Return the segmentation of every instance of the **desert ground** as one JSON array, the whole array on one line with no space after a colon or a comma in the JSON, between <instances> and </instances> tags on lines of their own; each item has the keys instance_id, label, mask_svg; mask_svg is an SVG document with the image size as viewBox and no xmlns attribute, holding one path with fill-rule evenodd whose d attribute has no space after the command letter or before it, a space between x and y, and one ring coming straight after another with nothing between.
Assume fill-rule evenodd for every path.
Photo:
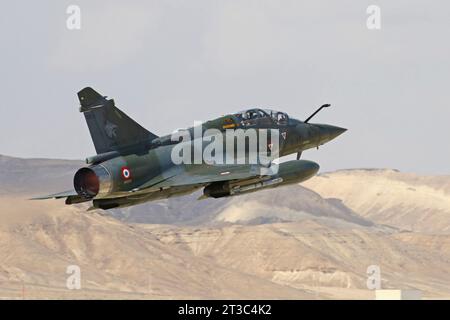
<instances>
[{"instance_id":1,"label":"desert ground","mask_svg":"<svg viewBox=\"0 0 450 320\"><path fill-rule=\"evenodd\" d=\"M374 292L367 288L367 268L372 265L380 266L382 289L419 289L424 299L450 299L450 176L427 176L387 169L357 169L323 173L304 183L230 198L197 200L198 194L149 203L125 209L87 212L88 205L65 206L63 200L31 201L29 197L70 189L73 174L82 163L78 161L39 159L21 159L0 155L0 299L283 299L374 299ZM67 267L74 265L79 266L81 273L81 289L67 289Z\"/></svg>"}]
</instances>

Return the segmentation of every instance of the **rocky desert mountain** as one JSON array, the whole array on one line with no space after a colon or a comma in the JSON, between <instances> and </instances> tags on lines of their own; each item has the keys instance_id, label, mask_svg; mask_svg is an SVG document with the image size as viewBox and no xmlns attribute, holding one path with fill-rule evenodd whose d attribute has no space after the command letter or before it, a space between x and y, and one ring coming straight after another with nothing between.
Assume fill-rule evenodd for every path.
<instances>
[{"instance_id":1,"label":"rocky desert mountain","mask_svg":"<svg viewBox=\"0 0 450 320\"><path fill-rule=\"evenodd\" d=\"M402 173L395 170L388 170L360 169L358 170L343 170L335 172L322 174L304 183L305 187L315 191L325 198L336 198L342 201L345 205L366 218L376 223L391 225L404 230L435 233L450 233L450 176L424 176L408 173Z\"/></svg>"},{"instance_id":2,"label":"rocky desert mountain","mask_svg":"<svg viewBox=\"0 0 450 320\"><path fill-rule=\"evenodd\" d=\"M163 243L150 231L140 227L122 223L114 218L86 212L82 207L65 207L63 201L31 203L18 197L1 197L0 202L0 260L0 296L4 298L92 298L221 298L270 298L276 296L284 298L306 298L314 296L307 291L278 284L269 280L220 265L211 259L196 256L187 250ZM66 289L67 269L71 265L78 265L81 270L81 290L70 290Z\"/></svg>"},{"instance_id":3,"label":"rocky desert mountain","mask_svg":"<svg viewBox=\"0 0 450 320\"><path fill-rule=\"evenodd\" d=\"M81 161L47 159L24 159L11 157L0 155L0 194L15 194L26 195L52 193L56 190L68 190L72 188L72 179L74 174L79 167L85 164Z\"/></svg>"},{"instance_id":4,"label":"rocky desert mountain","mask_svg":"<svg viewBox=\"0 0 450 320\"><path fill-rule=\"evenodd\" d=\"M121 210L86 212L87 205L65 206L62 200L32 201L26 199L32 196L70 189L72 175L82 163L77 161L14 158L0 155L0 298L122 298L133 299L194 298L353 299L372 299L374 295L366 286L368 265L380 265L383 288L420 289L425 298L450 298L450 258L449 211L445 204L450 202L450 178L421 176L388 170L352 170L323 174L303 184L269 190L231 198L197 201L198 194L151 203ZM81 290L66 289L66 268L76 264L81 270Z\"/></svg>"}]
</instances>

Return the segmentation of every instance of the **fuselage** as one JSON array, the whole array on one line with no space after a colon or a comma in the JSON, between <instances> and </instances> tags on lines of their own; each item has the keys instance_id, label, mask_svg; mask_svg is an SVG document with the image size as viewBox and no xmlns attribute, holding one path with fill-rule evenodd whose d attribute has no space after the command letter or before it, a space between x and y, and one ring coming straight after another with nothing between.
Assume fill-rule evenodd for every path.
<instances>
[{"instance_id":1,"label":"fuselage","mask_svg":"<svg viewBox=\"0 0 450 320\"><path fill-rule=\"evenodd\" d=\"M212 138L207 135L215 135L214 141L221 136L223 147L223 162L217 165L227 164L226 159L230 152L227 148L226 138L231 132L238 133L234 138L232 158L235 164L239 161L237 141L242 134L246 139L249 132L255 132L259 140L263 131L274 130L278 132L277 138L279 147L277 157L301 152L308 149L317 147L333 139L346 129L328 125L305 123L299 120L284 116L280 122L269 116L255 118L244 121L234 114L230 114L183 130L183 138L187 135L191 138L187 140L178 139L181 135L171 134L159 137L148 142L145 148L137 152L118 154L110 154L111 158L102 159L102 155L95 156L102 161L91 163L91 169L95 170L97 176L109 176L109 179L100 180L105 182L95 194L94 205L99 205L104 208L108 208L109 203L112 207L123 206L190 193L202 187L207 187L209 183L190 184L167 188L152 188L152 181L160 181L182 172L196 172L197 168L202 168L211 164L205 163L204 159L200 162L195 162L194 155L197 147L202 155L211 143ZM290 164L289 168L285 165L281 168L286 172L296 170L293 182L299 182L305 180L317 172L319 166L311 161L299 160L294 164ZM191 150L191 163L176 164L173 160L174 148L181 149L184 145ZM228 176L224 176L208 188L205 188L205 192L228 180ZM244 149L245 160L249 161L252 151L248 142ZM123 179L122 171L117 168L127 168L132 176L128 179ZM290 181L288 175L284 173L284 184ZM248 178L245 185L255 185ZM256 162L248 165L261 165L258 158ZM258 187L273 187L269 183ZM219 176L224 172L215 172ZM258 189L256 187L248 192ZM273 179L269 181L278 181Z\"/></svg>"}]
</instances>

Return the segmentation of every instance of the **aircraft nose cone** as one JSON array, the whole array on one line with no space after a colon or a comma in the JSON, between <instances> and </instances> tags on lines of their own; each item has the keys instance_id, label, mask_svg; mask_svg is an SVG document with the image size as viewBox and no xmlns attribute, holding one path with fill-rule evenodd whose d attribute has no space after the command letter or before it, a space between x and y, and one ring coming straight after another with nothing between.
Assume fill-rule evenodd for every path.
<instances>
[{"instance_id":1,"label":"aircraft nose cone","mask_svg":"<svg viewBox=\"0 0 450 320\"><path fill-rule=\"evenodd\" d=\"M321 143L324 143L330 141L334 139L346 131L347 131L347 129L336 126L329 125L325 124L315 124L314 126L319 129L320 135L320 139Z\"/></svg>"},{"instance_id":2,"label":"aircraft nose cone","mask_svg":"<svg viewBox=\"0 0 450 320\"><path fill-rule=\"evenodd\" d=\"M337 126L327 125L325 127L325 130L330 138L330 140L335 138L340 135L346 131L348 130Z\"/></svg>"}]
</instances>

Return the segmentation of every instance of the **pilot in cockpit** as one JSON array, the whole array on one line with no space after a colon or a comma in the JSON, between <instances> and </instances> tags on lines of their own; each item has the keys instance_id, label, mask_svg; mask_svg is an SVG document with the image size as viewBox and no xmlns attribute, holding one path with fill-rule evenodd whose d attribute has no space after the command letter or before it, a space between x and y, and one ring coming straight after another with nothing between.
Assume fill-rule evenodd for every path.
<instances>
[{"instance_id":1,"label":"pilot in cockpit","mask_svg":"<svg viewBox=\"0 0 450 320\"><path fill-rule=\"evenodd\" d=\"M241 112L240 112L235 115L240 122L255 119L259 117L258 110L252 109Z\"/></svg>"},{"instance_id":2,"label":"pilot in cockpit","mask_svg":"<svg viewBox=\"0 0 450 320\"><path fill-rule=\"evenodd\" d=\"M287 121L287 115L285 113L281 112L277 112L276 118L276 122L279 124L285 124Z\"/></svg>"},{"instance_id":3,"label":"pilot in cockpit","mask_svg":"<svg viewBox=\"0 0 450 320\"><path fill-rule=\"evenodd\" d=\"M256 110L249 110L245 112L245 114L244 119L247 120L255 119L259 117L258 111Z\"/></svg>"}]
</instances>

